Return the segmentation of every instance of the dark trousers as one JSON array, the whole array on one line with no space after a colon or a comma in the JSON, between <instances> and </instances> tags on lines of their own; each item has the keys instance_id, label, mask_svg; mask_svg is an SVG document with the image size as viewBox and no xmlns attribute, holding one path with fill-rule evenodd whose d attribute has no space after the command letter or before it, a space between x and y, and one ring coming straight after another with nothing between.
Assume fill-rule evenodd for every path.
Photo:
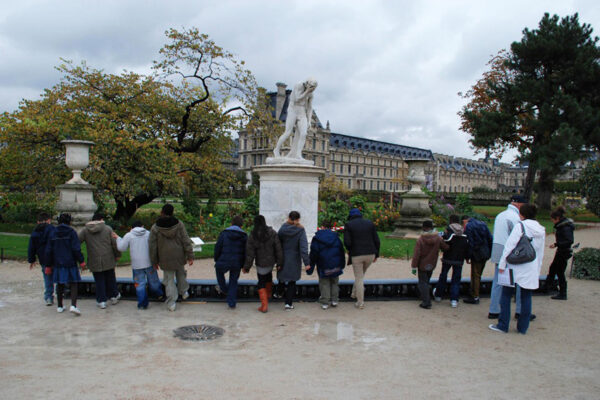
<instances>
[{"instance_id":1,"label":"dark trousers","mask_svg":"<svg viewBox=\"0 0 600 400\"><path fill-rule=\"evenodd\" d=\"M473 298L479 298L480 290L480 285L482 273L484 269L486 261L477 261L471 260L471 294Z\"/></svg>"},{"instance_id":2,"label":"dark trousers","mask_svg":"<svg viewBox=\"0 0 600 400\"><path fill-rule=\"evenodd\" d=\"M93 272L93 275L96 286L96 298L98 303L106 302L108 297L113 298L117 296L118 292L116 283L115 268L108 270L100 272Z\"/></svg>"},{"instance_id":3,"label":"dark trousers","mask_svg":"<svg viewBox=\"0 0 600 400\"><path fill-rule=\"evenodd\" d=\"M500 312L497 327L503 331L508 332L511 315L511 299L515 291L515 287L502 286L502 292L500 300ZM520 287L521 296L521 311L517 323L517 329L519 333L526 334L529 325L532 306L532 294L533 290L527 289Z\"/></svg>"},{"instance_id":4,"label":"dark trousers","mask_svg":"<svg viewBox=\"0 0 600 400\"><path fill-rule=\"evenodd\" d=\"M566 294L566 279L565 272L567 267L568 261L571 256L570 251L563 251L557 250L554 258L550 266L546 281L547 281L547 287L553 286L555 276L558 276L558 280L559 290L560 294Z\"/></svg>"},{"instance_id":5,"label":"dark trousers","mask_svg":"<svg viewBox=\"0 0 600 400\"><path fill-rule=\"evenodd\" d=\"M76 307L77 303L78 291L78 283L74 282L70 282L70 298L72 306ZM65 284L60 284L60 283L56 285L57 299L57 303L58 307L63 307L63 303Z\"/></svg>"},{"instance_id":6,"label":"dark trousers","mask_svg":"<svg viewBox=\"0 0 600 400\"><path fill-rule=\"evenodd\" d=\"M447 274L452 267L452 275L450 289L450 296L451 300L457 300L458 302L459 296L460 286L462 270L462 265L454 265L443 263L441 272L436 287L436 296L441 296L445 293L447 285Z\"/></svg>"},{"instance_id":7,"label":"dark trousers","mask_svg":"<svg viewBox=\"0 0 600 400\"><path fill-rule=\"evenodd\" d=\"M240 275L241 267L218 267L220 268L215 268L217 280L219 285L222 292L227 293L227 302L230 307L235 307L237 302L237 294L238 280ZM225 275L229 271L229 281L227 285Z\"/></svg>"},{"instance_id":8,"label":"dark trousers","mask_svg":"<svg viewBox=\"0 0 600 400\"><path fill-rule=\"evenodd\" d=\"M422 299L422 304L427 305L431 305L430 292L429 282L433 271L424 271L418 270L418 285L421 301Z\"/></svg>"},{"instance_id":9,"label":"dark trousers","mask_svg":"<svg viewBox=\"0 0 600 400\"><path fill-rule=\"evenodd\" d=\"M285 298L285 304L290 305L294 304L293 303L293 299L296 291L296 281L286 281L288 282L284 282Z\"/></svg>"},{"instance_id":10,"label":"dark trousers","mask_svg":"<svg viewBox=\"0 0 600 400\"><path fill-rule=\"evenodd\" d=\"M272 282L272 276L273 278L272 272L270 272L268 273L263 275L257 273L258 279L258 285L257 283L258 289L265 289L267 283Z\"/></svg>"}]
</instances>

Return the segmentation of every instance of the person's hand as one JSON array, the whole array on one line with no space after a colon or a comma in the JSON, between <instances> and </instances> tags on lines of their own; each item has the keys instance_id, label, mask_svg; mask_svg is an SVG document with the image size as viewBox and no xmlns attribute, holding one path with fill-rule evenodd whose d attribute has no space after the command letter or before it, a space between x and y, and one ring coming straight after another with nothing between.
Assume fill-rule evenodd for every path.
<instances>
[{"instance_id":1,"label":"person's hand","mask_svg":"<svg viewBox=\"0 0 600 400\"><path fill-rule=\"evenodd\" d=\"M86 264L87 263L84 262L80 263L80 266L82 270L85 270L86 268Z\"/></svg>"},{"instance_id":2,"label":"person's hand","mask_svg":"<svg viewBox=\"0 0 600 400\"><path fill-rule=\"evenodd\" d=\"M155 270L159 270L159 264L154 264L153 266Z\"/></svg>"},{"instance_id":3,"label":"person's hand","mask_svg":"<svg viewBox=\"0 0 600 400\"><path fill-rule=\"evenodd\" d=\"M465 259L465 262L468 264L472 263L471 262L471 260L469 259Z\"/></svg>"},{"instance_id":4,"label":"person's hand","mask_svg":"<svg viewBox=\"0 0 600 400\"><path fill-rule=\"evenodd\" d=\"M188 261L188 265L191 266L193 265L193 261L195 261L193 259L189 259Z\"/></svg>"},{"instance_id":5,"label":"person's hand","mask_svg":"<svg viewBox=\"0 0 600 400\"><path fill-rule=\"evenodd\" d=\"M30 264L29 269L32 270L36 263L37 262L34 262Z\"/></svg>"},{"instance_id":6,"label":"person's hand","mask_svg":"<svg viewBox=\"0 0 600 400\"><path fill-rule=\"evenodd\" d=\"M549 248L555 248L556 246L556 244L554 243L550 245Z\"/></svg>"},{"instance_id":7,"label":"person's hand","mask_svg":"<svg viewBox=\"0 0 600 400\"><path fill-rule=\"evenodd\" d=\"M51 275L52 273L52 267L48 267L50 266L46 267L45 266L44 273L47 275Z\"/></svg>"},{"instance_id":8,"label":"person's hand","mask_svg":"<svg viewBox=\"0 0 600 400\"><path fill-rule=\"evenodd\" d=\"M505 269L499 269L498 272L500 273L504 273Z\"/></svg>"},{"instance_id":9,"label":"person's hand","mask_svg":"<svg viewBox=\"0 0 600 400\"><path fill-rule=\"evenodd\" d=\"M377 262L378 257L375 257L373 261L373 263Z\"/></svg>"},{"instance_id":10,"label":"person's hand","mask_svg":"<svg viewBox=\"0 0 600 400\"><path fill-rule=\"evenodd\" d=\"M311 268L311 266L310 265L306 265L305 267L305 271L308 272Z\"/></svg>"},{"instance_id":11,"label":"person's hand","mask_svg":"<svg viewBox=\"0 0 600 400\"><path fill-rule=\"evenodd\" d=\"M412 274L415 275L416 275L417 269L416 268L412 268L411 271Z\"/></svg>"},{"instance_id":12,"label":"person's hand","mask_svg":"<svg viewBox=\"0 0 600 400\"><path fill-rule=\"evenodd\" d=\"M120 237L113 231L112 233L111 231L111 234L112 238L116 239Z\"/></svg>"},{"instance_id":13,"label":"person's hand","mask_svg":"<svg viewBox=\"0 0 600 400\"><path fill-rule=\"evenodd\" d=\"M249 273L249 269L242 269L242 270L244 274L248 274Z\"/></svg>"},{"instance_id":14,"label":"person's hand","mask_svg":"<svg viewBox=\"0 0 600 400\"><path fill-rule=\"evenodd\" d=\"M277 266L277 271L281 271L282 270L282 266Z\"/></svg>"}]
</instances>

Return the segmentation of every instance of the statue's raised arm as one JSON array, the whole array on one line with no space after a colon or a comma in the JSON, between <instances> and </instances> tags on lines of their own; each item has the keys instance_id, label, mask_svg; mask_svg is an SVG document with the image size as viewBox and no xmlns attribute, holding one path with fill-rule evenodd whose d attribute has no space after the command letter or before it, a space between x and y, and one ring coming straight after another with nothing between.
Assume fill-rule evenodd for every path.
<instances>
[{"instance_id":1,"label":"statue's raised arm","mask_svg":"<svg viewBox=\"0 0 600 400\"><path fill-rule=\"evenodd\" d=\"M289 100L285 130L284 134L280 137L274 149L274 154L275 158L282 158L281 153L281 147L286 140L293 134L290 152L284 158L302 160L302 152L306 139L308 128L311 121L312 113L312 104L313 94L317 86L316 80L310 78L305 81L295 85Z\"/></svg>"}]
</instances>

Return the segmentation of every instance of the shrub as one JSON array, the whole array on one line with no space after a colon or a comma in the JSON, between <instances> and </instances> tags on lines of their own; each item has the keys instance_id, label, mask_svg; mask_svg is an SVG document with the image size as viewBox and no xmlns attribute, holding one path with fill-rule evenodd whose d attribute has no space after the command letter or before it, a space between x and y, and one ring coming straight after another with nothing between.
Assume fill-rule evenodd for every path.
<instances>
[{"instance_id":1,"label":"shrub","mask_svg":"<svg viewBox=\"0 0 600 400\"><path fill-rule=\"evenodd\" d=\"M347 220L350 208L348 204L345 201L339 200L328 202L324 210L319 213L319 219L318 223L321 226L325 220L330 220L332 223L336 223L337 226L343 226Z\"/></svg>"},{"instance_id":2,"label":"shrub","mask_svg":"<svg viewBox=\"0 0 600 400\"><path fill-rule=\"evenodd\" d=\"M587 208L596 215L600 217L600 161L596 161L596 162L588 164L583 171L580 179L580 183L582 194L586 197L587 203Z\"/></svg>"},{"instance_id":3,"label":"shrub","mask_svg":"<svg viewBox=\"0 0 600 400\"><path fill-rule=\"evenodd\" d=\"M600 249L594 248L584 248L574 254L574 269L573 274L577 279L600 280Z\"/></svg>"},{"instance_id":4,"label":"shrub","mask_svg":"<svg viewBox=\"0 0 600 400\"><path fill-rule=\"evenodd\" d=\"M468 195L466 194L460 194L456 196L455 205L456 211L461 214L469 214L473 212L473 209L471 201Z\"/></svg>"},{"instance_id":5,"label":"shrub","mask_svg":"<svg viewBox=\"0 0 600 400\"><path fill-rule=\"evenodd\" d=\"M348 201L350 208L357 208L364 214L368 214L369 212L366 198L360 195L355 195L351 197Z\"/></svg>"},{"instance_id":6,"label":"shrub","mask_svg":"<svg viewBox=\"0 0 600 400\"><path fill-rule=\"evenodd\" d=\"M4 222L21 223L33 223L37 221L37 215L41 212L46 212L51 215L55 215L55 205L57 201L57 196L53 193L41 193L25 192L23 193L8 193L2 196L0 200L2 218Z\"/></svg>"}]
</instances>

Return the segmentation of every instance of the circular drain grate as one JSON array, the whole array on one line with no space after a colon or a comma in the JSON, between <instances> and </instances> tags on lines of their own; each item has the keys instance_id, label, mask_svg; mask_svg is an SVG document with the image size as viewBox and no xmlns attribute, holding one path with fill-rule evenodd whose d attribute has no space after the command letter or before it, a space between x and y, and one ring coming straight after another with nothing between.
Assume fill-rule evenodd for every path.
<instances>
[{"instance_id":1,"label":"circular drain grate","mask_svg":"<svg viewBox=\"0 0 600 400\"><path fill-rule=\"evenodd\" d=\"M222 328L213 326L205 325L193 325L189 326L185 326L173 330L174 336L182 340L195 341L203 341L212 340L220 337L226 332Z\"/></svg>"}]
</instances>

